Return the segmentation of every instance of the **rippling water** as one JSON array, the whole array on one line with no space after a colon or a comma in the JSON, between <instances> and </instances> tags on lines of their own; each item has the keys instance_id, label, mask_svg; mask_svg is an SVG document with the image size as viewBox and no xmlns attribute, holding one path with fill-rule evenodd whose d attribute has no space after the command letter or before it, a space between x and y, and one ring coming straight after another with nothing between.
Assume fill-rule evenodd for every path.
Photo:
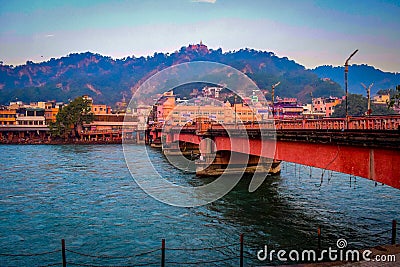
<instances>
[{"instance_id":1,"label":"rippling water","mask_svg":"<svg viewBox=\"0 0 400 267\"><path fill-rule=\"evenodd\" d=\"M368 247L390 242L390 233L378 234L391 228L391 219L399 219L400 203L400 191L360 178L349 177L343 174L326 172L320 186L321 170L287 163L283 163L281 176L269 177L255 193L247 192L249 179L245 178L225 197L206 206L194 208L178 208L161 203L148 196L136 185L126 166L121 145L53 146L0 146L1 157L0 170L0 254L31 254L61 249L61 239L65 238L67 249L85 254L96 255L121 256L135 255L161 247L161 239L166 238L166 248L200 248L235 244L226 248L210 250L166 250L166 262L192 262L236 258L222 262L196 264L201 266L238 266L239 234L244 232L246 265L252 266L267 264L257 260L256 252L266 244L273 248L315 248L317 243L316 236L317 227L321 226L324 246L335 246L337 238L346 238L350 247L359 248ZM124 265L146 263L156 267L160 261L160 250L134 258L100 259L67 252L67 262L100 265ZM182 184L200 184L210 181L174 169L157 150L149 150L149 155L160 172L173 177ZM38 266L61 262L61 251L56 253L36 256L0 256L0 266ZM137 157L137 166L140 171L143 158Z\"/></svg>"}]
</instances>

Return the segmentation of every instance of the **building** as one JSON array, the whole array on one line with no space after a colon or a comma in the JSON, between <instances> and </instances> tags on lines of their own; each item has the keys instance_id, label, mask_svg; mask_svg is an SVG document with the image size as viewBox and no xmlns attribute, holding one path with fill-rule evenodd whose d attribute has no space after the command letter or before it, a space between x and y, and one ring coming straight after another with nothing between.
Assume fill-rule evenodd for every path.
<instances>
[{"instance_id":1,"label":"building","mask_svg":"<svg viewBox=\"0 0 400 267\"><path fill-rule=\"evenodd\" d=\"M149 124L160 122L162 123L166 122L173 125L183 125L188 122L196 120L198 118L205 118L220 123L249 122L260 120L263 116L255 109L254 110L245 103L238 103L232 104L228 102L223 103L213 98L205 98L186 101L177 101L173 92L166 92L154 106L149 119Z\"/></svg>"},{"instance_id":2,"label":"building","mask_svg":"<svg viewBox=\"0 0 400 267\"><path fill-rule=\"evenodd\" d=\"M90 108L93 113L93 114L98 115L111 114L112 112L112 110L110 106L102 104L94 104L93 99L93 98L88 95L84 95L81 97L89 102L89 104Z\"/></svg>"},{"instance_id":3,"label":"building","mask_svg":"<svg viewBox=\"0 0 400 267\"><path fill-rule=\"evenodd\" d=\"M91 107L91 111L96 115L100 115L111 114L112 112L112 110L110 106L102 104L92 104Z\"/></svg>"},{"instance_id":4,"label":"building","mask_svg":"<svg viewBox=\"0 0 400 267\"><path fill-rule=\"evenodd\" d=\"M153 115L151 120L155 122L162 122L166 121L167 118L171 111L175 108L176 104L176 101L175 96L172 91L168 91L170 92L165 92L157 102L153 111Z\"/></svg>"},{"instance_id":5,"label":"building","mask_svg":"<svg viewBox=\"0 0 400 267\"><path fill-rule=\"evenodd\" d=\"M304 118L322 118L326 116L326 112L324 111L314 111L313 106L313 104L307 104L303 105L303 114L302 114Z\"/></svg>"},{"instance_id":6,"label":"building","mask_svg":"<svg viewBox=\"0 0 400 267\"><path fill-rule=\"evenodd\" d=\"M8 107L0 107L0 126L11 125L15 125L16 123L16 118L17 116L16 109L11 109Z\"/></svg>"},{"instance_id":7,"label":"building","mask_svg":"<svg viewBox=\"0 0 400 267\"><path fill-rule=\"evenodd\" d=\"M274 103L274 118L284 119L289 118L293 118L302 117L303 111L303 107L299 105L296 98L284 98L276 97L276 101Z\"/></svg>"},{"instance_id":8,"label":"building","mask_svg":"<svg viewBox=\"0 0 400 267\"><path fill-rule=\"evenodd\" d=\"M325 115L325 117L331 117L334 111L334 107L342 102L342 99L335 97L324 98L322 97L317 97L319 98L314 98L312 99L313 107L313 113L317 114L322 113L326 114Z\"/></svg>"},{"instance_id":9,"label":"building","mask_svg":"<svg viewBox=\"0 0 400 267\"><path fill-rule=\"evenodd\" d=\"M231 109L235 112L233 113L236 114L237 118L243 122L249 122L260 121L262 118L261 111L256 108L253 109L253 108L244 103L237 103L233 105L231 105Z\"/></svg>"},{"instance_id":10,"label":"building","mask_svg":"<svg viewBox=\"0 0 400 267\"><path fill-rule=\"evenodd\" d=\"M35 107L31 107L27 106L29 107L22 107L16 110L17 115L16 122L17 120L17 125L23 125L34 126L39 125L43 126L46 125L45 120L45 109L43 108Z\"/></svg>"},{"instance_id":11,"label":"building","mask_svg":"<svg viewBox=\"0 0 400 267\"><path fill-rule=\"evenodd\" d=\"M64 103L63 102L49 101L45 103L45 120L47 125L48 125L52 122L54 122L56 121L56 117L59 111L64 105Z\"/></svg>"},{"instance_id":12,"label":"building","mask_svg":"<svg viewBox=\"0 0 400 267\"><path fill-rule=\"evenodd\" d=\"M40 101L38 102L32 102L28 105L32 107L36 107L40 108L45 109L46 102Z\"/></svg>"},{"instance_id":13,"label":"building","mask_svg":"<svg viewBox=\"0 0 400 267\"><path fill-rule=\"evenodd\" d=\"M209 51L207 46L202 43L202 41L201 40L199 44L190 44L184 49L188 52L196 52L200 54L207 54L211 51Z\"/></svg>"},{"instance_id":14,"label":"building","mask_svg":"<svg viewBox=\"0 0 400 267\"><path fill-rule=\"evenodd\" d=\"M224 88L219 87L215 87L205 86L202 90L203 96L206 97L210 97L218 99L220 96L220 91Z\"/></svg>"},{"instance_id":15,"label":"building","mask_svg":"<svg viewBox=\"0 0 400 267\"><path fill-rule=\"evenodd\" d=\"M0 142L7 143L40 143L50 141L50 130L48 126L51 122L55 122L58 112L64 107L64 103L55 101L39 102L33 102L28 105L24 105L21 101L10 103L10 106L6 106L0 107ZM144 142L145 131L147 126L147 120L151 107L149 106L140 106L129 114L121 113L112 114L110 106L99 104L94 104L92 98L87 95L82 97L89 101L91 109L94 115L94 121L88 124L83 125L82 129L79 134L82 142L89 141L107 141L118 142L122 140L124 133L126 139L131 139L140 142Z\"/></svg>"},{"instance_id":16,"label":"building","mask_svg":"<svg viewBox=\"0 0 400 267\"><path fill-rule=\"evenodd\" d=\"M387 104L390 100L390 94L381 94L383 95L379 95L373 96L373 101L372 99L373 104L380 105L387 105Z\"/></svg>"},{"instance_id":17,"label":"building","mask_svg":"<svg viewBox=\"0 0 400 267\"><path fill-rule=\"evenodd\" d=\"M166 117L168 123L172 125L183 125L190 121L194 121L198 118L204 118L220 123L234 123L234 113L230 105L221 107L220 105L204 104L189 102L179 105L175 106L171 113Z\"/></svg>"},{"instance_id":18,"label":"building","mask_svg":"<svg viewBox=\"0 0 400 267\"><path fill-rule=\"evenodd\" d=\"M4 124L0 128L0 141L5 143L10 142L41 142L49 137L49 129L45 122L45 109L34 106L27 105L25 106L20 103L12 103L12 108L10 108L3 110L3 114L0 112L3 116L3 124L5 122L9 124Z\"/></svg>"}]
</instances>

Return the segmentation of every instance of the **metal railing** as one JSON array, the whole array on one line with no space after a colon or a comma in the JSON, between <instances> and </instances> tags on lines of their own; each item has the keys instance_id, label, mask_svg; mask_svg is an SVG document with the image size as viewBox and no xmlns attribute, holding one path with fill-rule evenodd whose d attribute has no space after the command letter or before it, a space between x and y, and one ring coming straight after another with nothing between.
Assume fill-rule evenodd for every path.
<instances>
[{"instance_id":1,"label":"metal railing","mask_svg":"<svg viewBox=\"0 0 400 267\"><path fill-rule=\"evenodd\" d=\"M104 255L78 251L67 247L64 239L61 240L61 249L49 251L23 254L15 253L0 253L0 258L14 258L27 257L34 258L37 264L36 257L45 255L49 255L61 252L61 261L52 263L39 265L40 266L79 266L104 267L143 266L160 266L165 267L166 265L184 266L191 265L207 265L214 263L237 266L244 267L244 259L256 259L256 256L244 250L244 238L242 233L238 242L210 247L167 247L165 239L161 239L161 246L153 249L130 255L121 255L117 256L102 254ZM224 257L218 258L210 258L206 259L203 257L195 261L180 261L175 255L173 260L167 260L167 251L180 251L185 252L190 251L190 253L205 251L216 251L221 253L225 249L229 249L230 252L237 250L237 254L234 256L223 253ZM279 245L279 249L288 249L311 245L316 247L318 252L322 250L322 242L321 227L318 227L316 234L297 243L293 243L286 245ZM368 236L378 238L384 236L388 244L395 245L397 238L397 224L396 220L392 220L391 228L386 229L380 232ZM125 260L124 265L109 264L112 260L117 261ZM142 256L147 256L150 255L151 259L147 259L143 260ZM106 260L107 264L103 264ZM80 260L84 262L77 262ZM245 253L250 256L244 255Z\"/></svg>"}]
</instances>

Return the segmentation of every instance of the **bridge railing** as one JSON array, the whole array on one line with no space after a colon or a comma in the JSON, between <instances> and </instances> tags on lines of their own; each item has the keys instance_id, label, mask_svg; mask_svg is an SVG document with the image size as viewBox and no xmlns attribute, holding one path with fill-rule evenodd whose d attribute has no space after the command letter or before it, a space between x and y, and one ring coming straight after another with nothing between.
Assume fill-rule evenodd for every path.
<instances>
[{"instance_id":1,"label":"bridge railing","mask_svg":"<svg viewBox=\"0 0 400 267\"><path fill-rule=\"evenodd\" d=\"M349 129L353 129L374 130L396 130L400 129L400 116L383 116L381 117L377 116L375 117L369 117L365 118L361 117L354 117L350 118L349 125Z\"/></svg>"},{"instance_id":2,"label":"bridge railing","mask_svg":"<svg viewBox=\"0 0 400 267\"><path fill-rule=\"evenodd\" d=\"M323 119L297 119L275 120L275 129L311 129L334 130L339 130L346 129L346 118L325 118ZM394 115L392 116L380 116L358 117L349 117L347 121L347 129L354 130L400 130L400 115Z\"/></svg>"},{"instance_id":3,"label":"bridge railing","mask_svg":"<svg viewBox=\"0 0 400 267\"><path fill-rule=\"evenodd\" d=\"M224 124L224 125L208 123L202 123L200 127L203 132L211 128L216 130L225 128L226 129L233 129L239 127L239 128L254 129L260 128L265 129L272 129L274 128L278 130L293 129L305 129L328 130L339 130L346 129L346 118L334 118L312 119L303 119L301 118L297 119L291 119L267 120L260 123L245 123L240 127L234 124ZM394 115L392 116L380 116L358 117L349 117L347 122L348 124L348 129L353 130L400 130L400 115Z\"/></svg>"},{"instance_id":4,"label":"bridge railing","mask_svg":"<svg viewBox=\"0 0 400 267\"><path fill-rule=\"evenodd\" d=\"M234 129L268 129L285 130L298 129L305 130L309 129L322 130L341 130L345 129L354 130L400 130L400 115L393 115L389 116L348 117L346 122L346 118L334 118L312 119L299 118L285 119L271 119L260 122L246 122L242 124L229 123L221 124L213 122L210 120L203 120L183 127L183 129L191 129L200 133L204 133L211 129L213 130ZM161 128L161 125L150 127L150 132ZM177 126L174 128L182 128Z\"/></svg>"}]
</instances>

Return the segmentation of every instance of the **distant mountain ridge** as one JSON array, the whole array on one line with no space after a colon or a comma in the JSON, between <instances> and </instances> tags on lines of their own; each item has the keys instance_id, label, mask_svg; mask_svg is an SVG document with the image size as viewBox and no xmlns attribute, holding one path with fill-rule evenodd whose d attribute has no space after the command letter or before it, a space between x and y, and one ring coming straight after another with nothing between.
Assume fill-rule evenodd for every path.
<instances>
[{"instance_id":1,"label":"distant mountain ridge","mask_svg":"<svg viewBox=\"0 0 400 267\"><path fill-rule=\"evenodd\" d=\"M400 73L384 72L371 66L363 64L361 65L354 65L349 66L348 77L348 90L350 93L354 93L366 95L366 90L362 87L361 82L368 86L372 83L375 83L371 89L371 94L374 94L381 89L394 89L396 85L400 84ZM321 78L329 78L334 81L340 84L342 88L345 88L344 83L344 67L335 67L327 65L323 65L311 70Z\"/></svg>"},{"instance_id":2,"label":"distant mountain ridge","mask_svg":"<svg viewBox=\"0 0 400 267\"><path fill-rule=\"evenodd\" d=\"M5 104L16 99L27 102L52 100L67 101L83 94L90 94L96 102L113 105L124 99L128 101L139 84L155 73L165 68L179 63L202 60L222 63L233 67L243 72L256 82L260 89L270 90L271 86L279 81L282 83L275 89L275 95L283 97L296 97L303 102L309 102L311 91L314 97L323 96L340 96L344 93L339 84L341 80L334 76L330 77L328 72L329 68L310 70L292 60L285 57L281 58L270 52L253 50L248 48L237 51L231 51L223 53L221 49L213 50L201 43L183 47L178 51L171 53L155 53L151 56L143 57L129 57L121 59L116 59L89 52L69 55L57 59L53 58L48 61L38 63L28 62L23 65L14 67L0 64L0 104ZM354 81L354 73L350 70L349 80ZM331 77L331 80L320 78ZM389 84L395 83L390 80Z\"/></svg>"}]
</instances>

